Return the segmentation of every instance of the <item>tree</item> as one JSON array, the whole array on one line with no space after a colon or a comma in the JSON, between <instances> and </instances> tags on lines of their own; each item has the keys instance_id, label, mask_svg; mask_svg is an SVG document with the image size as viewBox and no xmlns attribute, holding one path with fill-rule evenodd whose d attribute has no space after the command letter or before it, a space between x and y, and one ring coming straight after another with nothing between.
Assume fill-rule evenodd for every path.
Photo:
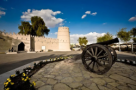
<instances>
[{"instance_id":1,"label":"tree","mask_svg":"<svg viewBox=\"0 0 136 90\"><path fill-rule=\"evenodd\" d=\"M123 28L118 32L117 33L118 38L122 39L120 40L125 42L127 43L131 38L131 35L129 31L127 33L126 28ZM127 51L128 49L128 44L127 46Z\"/></svg>"},{"instance_id":2,"label":"tree","mask_svg":"<svg viewBox=\"0 0 136 90\"><path fill-rule=\"evenodd\" d=\"M136 35L136 26L134 29L133 27L130 31L130 33L134 38Z\"/></svg>"},{"instance_id":3,"label":"tree","mask_svg":"<svg viewBox=\"0 0 136 90\"><path fill-rule=\"evenodd\" d=\"M134 29L133 27L130 31L131 36L133 36L133 42L136 42L136 36L135 38L136 34L136 26Z\"/></svg>"},{"instance_id":4,"label":"tree","mask_svg":"<svg viewBox=\"0 0 136 90\"><path fill-rule=\"evenodd\" d=\"M78 41L80 45L81 49L84 49L82 48L83 44L86 46L88 42L87 38L85 37L79 37Z\"/></svg>"},{"instance_id":5,"label":"tree","mask_svg":"<svg viewBox=\"0 0 136 90\"><path fill-rule=\"evenodd\" d=\"M86 46L88 42L87 38L85 37L81 38L83 39L83 44Z\"/></svg>"},{"instance_id":6,"label":"tree","mask_svg":"<svg viewBox=\"0 0 136 90\"><path fill-rule=\"evenodd\" d=\"M20 26L18 27L20 30L19 34L26 34L24 35L28 34L31 34L32 28L32 27L29 23L29 22L22 21Z\"/></svg>"},{"instance_id":7,"label":"tree","mask_svg":"<svg viewBox=\"0 0 136 90\"><path fill-rule=\"evenodd\" d=\"M109 40L113 39L113 35L108 32L103 36L99 37L97 37L97 43L100 42L108 41Z\"/></svg>"},{"instance_id":8,"label":"tree","mask_svg":"<svg viewBox=\"0 0 136 90\"><path fill-rule=\"evenodd\" d=\"M78 41L80 46L84 45L83 44L83 38L81 37L79 37Z\"/></svg>"},{"instance_id":9,"label":"tree","mask_svg":"<svg viewBox=\"0 0 136 90\"><path fill-rule=\"evenodd\" d=\"M18 27L20 31L19 33L24 34L28 34L38 36L43 36L44 34L48 35L50 31L46 26L42 18L37 16L33 16L32 18L31 16L31 21L32 25L31 26L29 22L22 21L20 26L18 26Z\"/></svg>"}]
</instances>

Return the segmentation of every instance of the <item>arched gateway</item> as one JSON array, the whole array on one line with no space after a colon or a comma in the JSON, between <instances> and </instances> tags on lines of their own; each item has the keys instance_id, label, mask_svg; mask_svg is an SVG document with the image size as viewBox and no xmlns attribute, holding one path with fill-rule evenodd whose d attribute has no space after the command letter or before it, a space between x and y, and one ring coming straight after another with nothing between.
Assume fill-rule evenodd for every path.
<instances>
[{"instance_id":1,"label":"arched gateway","mask_svg":"<svg viewBox=\"0 0 136 90\"><path fill-rule=\"evenodd\" d=\"M24 51L25 45L22 41L18 46L18 51Z\"/></svg>"}]
</instances>

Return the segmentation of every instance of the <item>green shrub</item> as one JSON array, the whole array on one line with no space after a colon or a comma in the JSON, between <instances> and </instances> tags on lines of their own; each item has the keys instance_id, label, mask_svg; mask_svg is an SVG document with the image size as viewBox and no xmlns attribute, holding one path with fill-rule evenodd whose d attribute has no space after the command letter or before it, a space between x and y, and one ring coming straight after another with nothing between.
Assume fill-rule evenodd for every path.
<instances>
[{"instance_id":1,"label":"green shrub","mask_svg":"<svg viewBox=\"0 0 136 90\"><path fill-rule=\"evenodd\" d=\"M136 44L136 38L133 38L133 42L135 42Z\"/></svg>"}]
</instances>

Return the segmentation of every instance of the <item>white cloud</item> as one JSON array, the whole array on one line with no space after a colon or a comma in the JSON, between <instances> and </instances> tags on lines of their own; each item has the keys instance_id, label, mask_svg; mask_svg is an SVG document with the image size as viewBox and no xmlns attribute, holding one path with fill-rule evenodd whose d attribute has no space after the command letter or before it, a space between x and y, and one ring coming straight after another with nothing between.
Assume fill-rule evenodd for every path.
<instances>
[{"instance_id":1,"label":"white cloud","mask_svg":"<svg viewBox=\"0 0 136 90\"><path fill-rule=\"evenodd\" d=\"M136 21L136 15L135 17L132 17L128 20L131 21Z\"/></svg>"},{"instance_id":2,"label":"white cloud","mask_svg":"<svg viewBox=\"0 0 136 90\"><path fill-rule=\"evenodd\" d=\"M108 23L103 23L103 25L104 25Z\"/></svg>"},{"instance_id":3,"label":"white cloud","mask_svg":"<svg viewBox=\"0 0 136 90\"><path fill-rule=\"evenodd\" d=\"M86 15L84 15L81 17L82 19L86 17Z\"/></svg>"},{"instance_id":4,"label":"white cloud","mask_svg":"<svg viewBox=\"0 0 136 90\"><path fill-rule=\"evenodd\" d=\"M98 13L96 12L95 12L91 14L91 11L86 11L84 15L81 17L82 19L86 17L87 14L89 14L94 16Z\"/></svg>"},{"instance_id":5,"label":"white cloud","mask_svg":"<svg viewBox=\"0 0 136 90\"><path fill-rule=\"evenodd\" d=\"M62 26L65 24L61 23L58 25Z\"/></svg>"},{"instance_id":6,"label":"white cloud","mask_svg":"<svg viewBox=\"0 0 136 90\"><path fill-rule=\"evenodd\" d=\"M103 36L105 36L103 35L107 33L101 33L91 32L87 34L71 34L70 37L70 43L74 44L79 42L77 41L79 37L86 37L88 41L87 45L88 44L97 43L97 37ZM121 41L118 37L119 41L120 45L121 44L125 42ZM116 38L118 36L113 35L113 38ZM132 39L129 41L127 42L132 42Z\"/></svg>"},{"instance_id":7,"label":"white cloud","mask_svg":"<svg viewBox=\"0 0 136 90\"><path fill-rule=\"evenodd\" d=\"M70 37L70 43L78 43L78 41L77 41L79 37L85 37L83 36L87 37L88 43L89 44L98 42L97 41L97 37L102 36L107 33L101 33L91 32L87 34L71 34Z\"/></svg>"},{"instance_id":8,"label":"white cloud","mask_svg":"<svg viewBox=\"0 0 136 90\"><path fill-rule=\"evenodd\" d=\"M91 14L91 11L86 11L85 14Z\"/></svg>"},{"instance_id":9,"label":"white cloud","mask_svg":"<svg viewBox=\"0 0 136 90\"><path fill-rule=\"evenodd\" d=\"M0 7L0 10L7 10L4 8Z\"/></svg>"},{"instance_id":10,"label":"white cloud","mask_svg":"<svg viewBox=\"0 0 136 90\"><path fill-rule=\"evenodd\" d=\"M53 33L57 35L58 32Z\"/></svg>"},{"instance_id":11,"label":"white cloud","mask_svg":"<svg viewBox=\"0 0 136 90\"><path fill-rule=\"evenodd\" d=\"M6 13L7 12L1 11L0 10L0 15L5 15Z\"/></svg>"},{"instance_id":12,"label":"white cloud","mask_svg":"<svg viewBox=\"0 0 136 90\"><path fill-rule=\"evenodd\" d=\"M91 15L95 16L97 13L98 12L95 12L91 14Z\"/></svg>"},{"instance_id":13,"label":"white cloud","mask_svg":"<svg viewBox=\"0 0 136 90\"><path fill-rule=\"evenodd\" d=\"M28 8L27 12L23 12L23 16L22 14L21 18L26 21L30 21L31 17L34 16L41 16L39 17L43 18L44 21L47 27L55 27L57 25L61 25L64 23L61 23L65 20L61 18L56 18L55 15L60 14L61 14L61 11L55 11L55 12L49 9L36 10L32 10L32 13L30 8L29 10Z\"/></svg>"}]
</instances>

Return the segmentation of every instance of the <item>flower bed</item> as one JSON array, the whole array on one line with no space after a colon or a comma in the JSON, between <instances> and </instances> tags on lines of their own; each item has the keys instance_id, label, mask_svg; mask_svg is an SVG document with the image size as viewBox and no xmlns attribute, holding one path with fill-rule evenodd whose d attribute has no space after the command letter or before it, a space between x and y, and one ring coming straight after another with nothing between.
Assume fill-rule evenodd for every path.
<instances>
[{"instance_id":1,"label":"flower bed","mask_svg":"<svg viewBox=\"0 0 136 90\"><path fill-rule=\"evenodd\" d=\"M58 58L52 58L51 60L51 58L48 60L40 61L40 62L36 64L35 62L33 67L28 66L30 67L24 68L22 73L19 72L21 71L16 71L16 76L15 74L10 76L4 84L4 90L35 90L34 86L36 85L35 82L31 83L30 82L30 77L33 75L39 70L47 64L50 63L59 61L64 60L68 58L69 58L69 57L62 57ZM72 57L70 55L70 57L70 58Z\"/></svg>"}]
</instances>

